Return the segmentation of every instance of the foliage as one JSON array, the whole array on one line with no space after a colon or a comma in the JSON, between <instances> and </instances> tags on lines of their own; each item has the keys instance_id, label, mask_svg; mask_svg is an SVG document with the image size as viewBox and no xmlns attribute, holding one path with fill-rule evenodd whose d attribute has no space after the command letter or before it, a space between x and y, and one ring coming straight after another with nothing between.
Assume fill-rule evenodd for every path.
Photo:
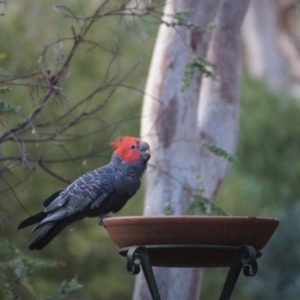
<instances>
[{"instance_id":1,"label":"foliage","mask_svg":"<svg viewBox=\"0 0 300 300\"><path fill-rule=\"evenodd\" d=\"M39 300L54 300L63 298L71 292L78 289L82 287L82 285L78 283L78 282L76 277L70 280L71 281L64 280L62 283L59 291L50 296L46 297L39 298Z\"/></svg>"},{"instance_id":2,"label":"foliage","mask_svg":"<svg viewBox=\"0 0 300 300\"><path fill-rule=\"evenodd\" d=\"M190 10L184 10L176 12L174 15L166 15L166 17L169 17L173 20L169 22L168 21L162 20L162 23L166 25L168 27L175 27L179 26L184 27L190 29L198 29L199 31L200 27L199 26L193 23L189 22L186 21L186 17L190 15L192 11Z\"/></svg>"},{"instance_id":3,"label":"foliage","mask_svg":"<svg viewBox=\"0 0 300 300\"><path fill-rule=\"evenodd\" d=\"M208 29L212 30L216 28L216 24L217 23L213 22L209 24L208 25Z\"/></svg>"},{"instance_id":4,"label":"foliage","mask_svg":"<svg viewBox=\"0 0 300 300\"><path fill-rule=\"evenodd\" d=\"M213 202L203 196L204 190L203 188L197 188L195 190L191 200L190 201L187 212L190 215L228 215L224 210ZM199 186L201 186L201 181L199 176L198 180L199 182Z\"/></svg>"},{"instance_id":5,"label":"foliage","mask_svg":"<svg viewBox=\"0 0 300 300\"><path fill-rule=\"evenodd\" d=\"M224 158L230 162L235 162L237 158L235 155L230 154L223 149L212 144L208 143L204 143L203 142L202 147L206 148L211 152L219 156Z\"/></svg>"},{"instance_id":6,"label":"foliage","mask_svg":"<svg viewBox=\"0 0 300 300\"><path fill-rule=\"evenodd\" d=\"M217 66L209 61L205 57L193 55L189 62L187 63L183 78L182 79L182 84L181 91L183 92L189 87L191 82L194 75L195 69L198 69L204 76L209 77L216 79L214 72L217 68ZM177 12L173 15L167 15L165 16L171 18L172 21L167 21L163 19L162 22L164 24L168 27L174 27L179 26L191 29L197 30L201 30L200 26L190 22L186 22L186 17L190 15L192 11L190 10L184 10ZM211 30L215 28L215 23L212 23L207 26Z\"/></svg>"},{"instance_id":7,"label":"foliage","mask_svg":"<svg viewBox=\"0 0 300 300\"><path fill-rule=\"evenodd\" d=\"M18 114L20 112L21 108L20 106L14 106L6 102L4 102L0 101L0 115L4 113L11 113Z\"/></svg>"},{"instance_id":8,"label":"foliage","mask_svg":"<svg viewBox=\"0 0 300 300\"><path fill-rule=\"evenodd\" d=\"M30 281L40 270L45 269L62 267L63 265L61 262L49 261L29 257L24 255L15 247L7 243L0 243L0 255L1 259L0 264L0 298L4 300L14 300L22 298L20 291L22 288L28 291L32 298L42 300L60 299L72 291L81 287L76 278L69 281L63 281L60 290L51 296L44 298L38 298L34 284Z\"/></svg>"},{"instance_id":9,"label":"foliage","mask_svg":"<svg viewBox=\"0 0 300 300\"><path fill-rule=\"evenodd\" d=\"M168 200L165 202L164 209L164 214L167 215L174 215L175 211L175 210L170 200Z\"/></svg>"},{"instance_id":10,"label":"foliage","mask_svg":"<svg viewBox=\"0 0 300 300\"><path fill-rule=\"evenodd\" d=\"M11 91L11 88L5 86L1 86L3 87L0 87L0 93L4 94Z\"/></svg>"},{"instance_id":11,"label":"foliage","mask_svg":"<svg viewBox=\"0 0 300 300\"><path fill-rule=\"evenodd\" d=\"M206 198L202 196L202 190L201 193L197 192L192 199L189 204L187 213L190 215L228 215L225 211L213 202Z\"/></svg>"},{"instance_id":12,"label":"foliage","mask_svg":"<svg viewBox=\"0 0 300 300\"><path fill-rule=\"evenodd\" d=\"M203 188L197 188L194 192L189 204L188 208L187 213L191 215L227 215L229 214L216 204L205 197L203 195L205 191ZM206 148L212 153L220 157L224 158L230 162L234 162L236 159L235 155L230 154L221 148L215 146L215 145L208 143L202 143L202 147ZM201 179L199 176L198 180L199 182L199 186L201 186Z\"/></svg>"},{"instance_id":13,"label":"foliage","mask_svg":"<svg viewBox=\"0 0 300 300\"><path fill-rule=\"evenodd\" d=\"M12 113L17 114L20 112L21 108L20 106L14 106L6 102L2 101L0 101L0 117L2 113L3 114L8 114ZM11 88L9 87L4 86L0 87L0 93L3 94L4 94L11 91Z\"/></svg>"},{"instance_id":14,"label":"foliage","mask_svg":"<svg viewBox=\"0 0 300 300\"><path fill-rule=\"evenodd\" d=\"M195 69L197 69L206 77L211 77L212 79L216 79L216 77L213 72L217 69L217 66L209 61L205 58L200 56L196 56L194 55L186 66L186 67L183 78L182 79L182 84L181 91L183 92L189 87L191 82L194 75Z\"/></svg>"},{"instance_id":15,"label":"foliage","mask_svg":"<svg viewBox=\"0 0 300 300\"><path fill-rule=\"evenodd\" d=\"M223 209L202 195L204 194L204 188L197 188L193 190L191 199L190 199L187 210L187 214L190 215L228 215ZM171 201L167 200L165 203L164 208L164 214L167 215L174 215L175 211ZM201 182L200 177L198 177L199 185L200 186L201 186Z\"/></svg>"}]
</instances>

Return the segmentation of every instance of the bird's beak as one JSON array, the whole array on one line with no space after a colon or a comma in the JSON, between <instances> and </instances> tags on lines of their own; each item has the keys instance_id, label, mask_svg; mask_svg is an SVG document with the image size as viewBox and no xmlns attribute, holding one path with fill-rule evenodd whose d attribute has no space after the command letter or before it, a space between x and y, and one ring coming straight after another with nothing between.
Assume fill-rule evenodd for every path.
<instances>
[{"instance_id":1,"label":"bird's beak","mask_svg":"<svg viewBox=\"0 0 300 300\"><path fill-rule=\"evenodd\" d=\"M148 143L143 141L141 141L139 145L139 148L143 157L143 159L147 161L149 160L151 156L150 151L150 147Z\"/></svg>"}]
</instances>

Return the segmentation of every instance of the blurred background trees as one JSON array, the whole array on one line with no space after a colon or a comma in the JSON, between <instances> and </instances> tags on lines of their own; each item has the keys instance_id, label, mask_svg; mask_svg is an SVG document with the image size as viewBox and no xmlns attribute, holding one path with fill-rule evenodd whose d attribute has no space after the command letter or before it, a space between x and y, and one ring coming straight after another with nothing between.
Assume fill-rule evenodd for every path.
<instances>
[{"instance_id":1,"label":"blurred background trees","mask_svg":"<svg viewBox=\"0 0 300 300\"><path fill-rule=\"evenodd\" d=\"M41 252L28 252L27 247L32 238L27 231L17 232L16 228L20 221L27 216L26 210L32 213L40 209L42 201L54 190L62 187L83 173L107 162L110 158L109 141L119 134L139 135L141 107L150 60L163 6L158 3L146 5L142 11L136 9L136 1L124 6L117 1L108 3L100 12L101 17L91 18L100 4L96 1L87 3L68 1L58 3L52 0L38 2L9 0L1 6L0 65L0 103L0 124L1 128L0 165L0 209L1 231L0 272L15 290L5 296L0 294L0 299L19 299L13 296L19 295L23 299L34 299L48 296L60 290L63 280L67 279L66 290L78 287L71 279L75 278L84 286L72 292L66 299L132 299L133 278L127 274L125 260L117 255L117 247L112 243L104 229L98 227L97 220L85 220L62 233L51 245ZM282 63L276 74L285 84L272 84L267 70L255 75L246 67L242 80L241 93L240 141L235 162L216 200L218 204L231 215L253 215L280 218L281 224L275 235L265 249L259 261L259 273L252 279L241 277L231 299L298 299L300 295L299 260L299 190L300 166L299 154L300 140L298 85L300 79L293 74L297 71L300 27L297 18L300 8L296 0L267 1L275 12L271 24L263 24L252 29L257 36L269 28L273 33L273 42L282 47L289 44L284 38L276 41L278 25L284 24L293 48L293 55L283 55ZM202 288L203 299L216 299L219 295L227 269L205 270ZM263 43L245 41L251 35L243 28L244 42L243 50L245 67L254 64L247 54L251 45L259 45L260 63L266 63L275 47L266 48ZM126 205L119 215L133 215L143 213L143 190ZM33 121L28 122L28 116L46 99L47 103ZM9 130L26 121L26 126L11 134ZM32 270L21 284L19 280L26 268ZM68 64L68 58L74 45L82 38L80 42ZM83 37L82 36L90 21L95 21ZM271 38L268 32L265 37Z\"/></svg>"}]
</instances>

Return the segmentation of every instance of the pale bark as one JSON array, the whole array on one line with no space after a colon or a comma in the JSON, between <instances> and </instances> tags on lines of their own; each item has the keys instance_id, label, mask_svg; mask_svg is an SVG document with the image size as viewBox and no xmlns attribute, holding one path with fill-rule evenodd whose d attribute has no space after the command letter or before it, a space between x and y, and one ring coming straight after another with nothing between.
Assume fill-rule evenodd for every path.
<instances>
[{"instance_id":1,"label":"pale bark","mask_svg":"<svg viewBox=\"0 0 300 300\"><path fill-rule=\"evenodd\" d=\"M166 204L171 207L176 215L187 214L188 203L195 189L199 188L199 175L201 175L207 195L215 195L228 168L228 163L222 161L221 167L212 161L219 159L206 153L200 145L205 139L234 153L238 133L239 61L239 28L249 0L231 0L197 0L177 0L168 2L165 8L165 14L169 14L189 8L194 9L189 21L201 25L201 30L182 28L171 28L164 26L160 27L149 74L143 106L141 137L149 142L152 155L146 176L146 184L145 215L163 215ZM162 299L167 300L185 299L192 300L199 299L202 271L197 269L155 268L155 275ZM211 31L206 27L209 23L214 21L220 8L219 19L212 47L212 57L219 66L218 81L214 82L208 81L203 84L206 88L199 101L201 75L196 72L189 88L184 92L180 91L182 85L181 81L187 64L193 54L205 57L211 37ZM136 280L134 295L134 300L146 300L151 299L142 274ZM205 178L207 170L210 174L220 174L220 176L210 175L210 180L215 181L210 185ZM215 122L217 123L212 132L208 127ZM212 98L207 94L212 92ZM210 173L210 167L215 169ZM221 138L218 134L225 134ZM228 137L228 142L223 141ZM228 62L222 61L228 58Z\"/></svg>"},{"instance_id":2,"label":"pale bark","mask_svg":"<svg viewBox=\"0 0 300 300\"><path fill-rule=\"evenodd\" d=\"M202 144L207 143L212 144L222 149L231 154L234 154L236 150L239 132L239 111L241 58L240 57L240 29L249 1L239 1L229 0L223 2L218 19L218 24L213 36L209 49L208 58L212 62L219 66L216 72L217 80L213 80L210 78L203 78L198 109L198 126ZM205 148L201 148L201 178L203 182L204 190L204 195L209 199L214 199L228 171L230 164L222 157L218 157Z\"/></svg>"},{"instance_id":3,"label":"pale bark","mask_svg":"<svg viewBox=\"0 0 300 300\"><path fill-rule=\"evenodd\" d=\"M185 92L181 92L182 80L186 66L193 54L206 56L211 33L206 27L210 22L215 21L219 0L190 1L181 0L168 2L164 13L168 15L192 7L193 11L190 21L200 25L202 30L193 30L178 27L174 29L163 25L160 28L147 81L145 98L143 103L141 136L150 142L152 155L150 165L147 171L146 180L146 194L145 215L163 214L165 204L170 200L176 214L186 213L187 201L190 197L189 188L197 186L197 175L199 175L199 168L200 139L197 133L197 111L201 78L201 74L196 71L191 85Z\"/></svg>"},{"instance_id":4,"label":"pale bark","mask_svg":"<svg viewBox=\"0 0 300 300\"><path fill-rule=\"evenodd\" d=\"M289 80L288 73L288 68L283 54L280 47L279 32L279 13L277 4L275 0L252 0L247 13L245 19L242 29L243 40L245 45L245 58L246 66L251 76L258 78L266 78L269 86L274 92L282 91L287 85Z\"/></svg>"}]
</instances>

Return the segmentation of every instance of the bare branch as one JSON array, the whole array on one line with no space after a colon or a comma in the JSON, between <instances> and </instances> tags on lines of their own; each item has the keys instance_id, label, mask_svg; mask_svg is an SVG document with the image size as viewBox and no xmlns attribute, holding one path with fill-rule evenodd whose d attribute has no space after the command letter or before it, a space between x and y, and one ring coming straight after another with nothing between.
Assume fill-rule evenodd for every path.
<instances>
[{"instance_id":1,"label":"bare branch","mask_svg":"<svg viewBox=\"0 0 300 300\"><path fill-rule=\"evenodd\" d=\"M64 178L60 176L56 173L47 168L40 160L39 163L39 164L42 169L53 177L67 184L70 184L71 182L71 181Z\"/></svg>"}]
</instances>

